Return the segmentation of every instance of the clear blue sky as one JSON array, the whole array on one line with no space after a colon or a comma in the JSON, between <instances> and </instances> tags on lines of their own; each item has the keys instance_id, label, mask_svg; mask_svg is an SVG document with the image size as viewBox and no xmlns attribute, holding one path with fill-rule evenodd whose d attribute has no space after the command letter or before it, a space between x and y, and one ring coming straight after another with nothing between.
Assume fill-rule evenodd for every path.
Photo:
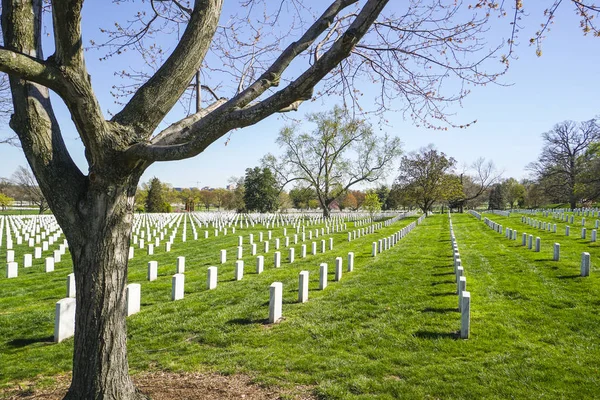
<instances>
[{"instance_id":1,"label":"clear blue sky","mask_svg":"<svg viewBox=\"0 0 600 400\"><path fill-rule=\"evenodd\" d=\"M517 50L518 60L511 60L511 67L502 82L512 85L507 87L491 85L474 89L459 108L455 108L456 116L452 119L458 123L478 120L471 128L440 131L418 128L409 120L404 120L401 114L390 113L386 116L390 122L387 132L400 137L407 152L432 143L440 150L467 164L480 157L493 160L498 168L505 171L504 177L526 178L525 166L536 159L542 145L540 134L563 120L586 120L600 114L598 87L600 80L600 38L583 37L577 16L572 12L570 4L564 4L543 46L543 56L538 58L533 47L527 46L527 40L542 20L541 10L531 10ZM261 157L268 152L278 153L278 149L274 142L278 131L285 122L280 116L275 115L256 125L234 132L226 146L226 137L216 142L203 153L190 160L153 164L141 179L145 182L154 176L177 187L203 186L220 187L225 186L230 176L242 176L246 168L257 166ZM114 82L113 71L137 65L134 54L102 63L98 62L99 52L89 52L87 62L94 86L104 111L118 109L109 93ZM83 16L85 41L97 37L98 26L107 26L117 12L128 13L132 5L116 6L96 0L86 2ZM53 99L68 147L83 171L87 171L82 147L66 109L58 99ZM17 167L27 163L19 149L0 145L0 177L10 177ZM299 118L307 112L332 108L340 99L329 98L323 101L304 104L294 117ZM490 33L488 41L493 44L509 36L510 31L509 20L501 19L502 29ZM178 115L169 115L169 122L173 122Z\"/></svg>"}]
</instances>

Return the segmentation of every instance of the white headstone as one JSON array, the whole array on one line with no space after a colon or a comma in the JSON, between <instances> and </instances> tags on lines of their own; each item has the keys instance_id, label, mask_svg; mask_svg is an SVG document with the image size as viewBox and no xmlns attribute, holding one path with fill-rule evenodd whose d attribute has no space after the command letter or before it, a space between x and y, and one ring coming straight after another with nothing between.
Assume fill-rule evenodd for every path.
<instances>
[{"instance_id":1,"label":"white headstone","mask_svg":"<svg viewBox=\"0 0 600 400\"><path fill-rule=\"evenodd\" d=\"M470 292L466 291L462 293L461 317L461 326L460 337L463 339L468 339L470 335Z\"/></svg>"},{"instance_id":2,"label":"white headstone","mask_svg":"<svg viewBox=\"0 0 600 400\"><path fill-rule=\"evenodd\" d=\"M301 271L299 274L299 280L298 301L299 303L303 303L307 301L308 301L309 281L309 272L307 271Z\"/></svg>"},{"instance_id":3,"label":"white headstone","mask_svg":"<svg viewBox=\"0 0 600 400\"><path fill-rule=\"evenodd\" d=\"M139 312L140 311L141 295L141 285L137 283L127 284L126 291L126 298L127 316L129 316Z\"/></svg>"},{"instance_id":4,"label":"white headstone","mask_svg":"<svg viewBox=\"0 0 600 400\"><path fill-rule=\"evenodd\" d=\"M54 258L52 257L47 257L45 260L45 272L50 272L54 271Z\"/></svg>"},{"instance_id":5,"label":"white headstone","mask_svg":"<svg viewBox=\"0 0 600 400\"><path fill-rule=\"evenodd\" d=\"M75 274L71 273L67 275L67 292L66 297L69 298L75 298L76 296L76 291Z\"/></svg>"},{"instance_id":6,"label":"white headstone","mask_svg":"<svg viewBox=\"0 0 600 400\"><path fill-rule=\"evenodd\" d=\"M320 290L324 290L327 286L327 282L328 266L326 263L321 263L320 266L320 273L319 288Z\"/></svg>"},{"instance_id":7,"label":"white headstone","mask_svg":"<svg viewBox=\"0 0 600 400\"><path fill-rule=\"evenodd\" d=\"M207 289L210 290L215 289L217 286L217 268L216 266L212 266L208 268L207 275Z\"/></svg>"},{"instance_id":8,"label":"white headstone","mask_svg":"<svg viewBox=\"0 0 600 400\"><path fill-rule=\"evenodd\" d=\"M279 268L281 265L281 253L278 251L277 250L274 254L274 266L275 268Z\"/></svg>"},{"instance_id":9,"label":"white headstone","mask_svg":"<svg viewBox=\"0 0 600 400\"><path fill-rule=\"evenodd\" d=\"M7 265L7 278L14 278L18 277L18 263L14 262L8 262Z\"/></svg>"},{"instance_id":10,"label":"white headstone","mask_svg":"<svg viewBox=\"0 0 600 400\"><path fill-rule=\"evenodd\" d=\"M264 256L257 256L256 263L256 272L257 274L261 274L263 272L264 268Z\"/></svg>"},{"instance_id":11,"label":"white headstone","mask_svg":"<svg viewBox=\"0 0 600 400\"><path fill-rule=\"evenodd\" d=\"M282 314L282 293L283 291L281 282L274 282L270 287L269 313L269 323L277 323L281 320Z\"/></svg>"},{"instance_id":12,"label":"white headstone","mask_svg":"<svg viewBox=\"0 0 600 400\"><path fill-rule=\"evenodd\" d=\"M73 298L65 298L60 300L56 303L55 312L54 342L60 342L74 335L75 327L75 320L76 300Z\"/></svg>"},{"instance_id":13,"label":"white headstone","mask_svg":"<svg viewBox=\"0 0 600 400\"><path fill-rule=\"evenodd\" d=\"M148 281L153 281L157 279L157 272L158 262L156 261L149 261L147 265L148 267L148 271L147 275Z\"/></svg>"},{"instance_id":14,"label":"white headstone","mask_svg":"<svg viewBox=\"0 0 600 400\"><path fill-rule=\"evenodd\" d=\"M32 266L32 254L24 254L24 258L23 265L24 268L28 268Z\"/></svg>"},{"instance_id":15,"label":"white headstone","mask_svg":"<svg viewBox=\"0 0 600 400\"><path fill-rule=\"evenodd\" d=\"M582 253L581 262L581 275L582 277L586 277L590 275L590 268L591 266L590 255L587 251Z\"/></svg>"},{"instance_id":16,"label":"white headstone","mask_svg":"<svg viewBox=\"0 0 600 400\"><path fill-rule=\"evenodd\" d=\"M240 281L238 280L242 280L244 273L244 261L242 260L237 260L235 263L235 280Z\"/></svg>"},{"instance_id":17,"label":"white headstone","mask_svg":"<svg viewBox=\"0 0 600 400\"><path fill-rule=\"evenodd\" d=\"M352 272L354 268L354 252L349 252L348 255L348 263L347 272Z\"/></svg>"},{"instance_id":18,"label":"white headstone","mask_svg":"<svg viewBox=\"0 0 600 400\"><path fill-rule=\"evenodd\" d=\"M227 258L227 250L223 249L221 250L220 251L220 260L221 264L225 263Z\"/></svg>"},{"instance_id":19,"label":"white headstone","mask_svg":"<svg viewBox=\"0 0 600 400\"><path fill-rule=\"evenodd\" d=\"M185 278L184 274L175 274L172 278L172 290L171 297L173 301L179 300L184 298L184 282Z\"/></svg>"},{"instance_id":20,"label":"white headstone","mask_svg":"<svg viewBox=\"0 0 600 400\"><path fill-rule=\"evenodd\" d=\"M179 275L181 273L182 275L185 271L185 256L178 256L176 260L176 271Z\"/></svg>"},{"instance_id":21,"label":"white headstone","mask_svg":"<svg viewBox=\"0 0 600 400\"><path fill-rule=\"evenodd\" d=\"M335 281L340 281L342 278L342 257L336 257L335 262Z\"/></svg>"}]
</instances>

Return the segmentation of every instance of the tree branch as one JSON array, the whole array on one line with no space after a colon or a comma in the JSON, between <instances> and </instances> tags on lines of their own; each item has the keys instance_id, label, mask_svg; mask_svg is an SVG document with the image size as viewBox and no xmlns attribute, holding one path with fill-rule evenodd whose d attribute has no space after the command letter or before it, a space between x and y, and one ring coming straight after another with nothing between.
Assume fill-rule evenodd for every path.
<instances>
[{"instance_id":1,"label":"tree branch","mask_svg":"<svg viewBox=\"0 0 600 400\"><path fill-rule=\"evenodd\" d=\"M50 203L59 223L75 223L79 215L74 211L86 184L85 178L71 158L65 145L50 102L48 89L36 83L24 81L17 76L10 76L14 112L10 125L18 135L24 152L42 191ZM41 43L41 22L42 0L36 0L19 4L9 0L2 0L2 29L7 50L4 54L13 53L29 54L33 57L42 58Z\"/></svg>"},{"instance_id":2,"label":"tree branch","mask_svg":"<svg viewBox=\"0 0 600 400\"><path fill-rule=\"evenodd\" d=\"M369 0L345 32L321 58L285 88L269 97L263 101L240 109L239 106L246 104L254 97L254 90L262 91L263 85L253 85L202 119L192 125L189 132L194 138L185 143L180 143L169 146L155 146L147 144L139 144L131 147L127 152L128 157L152 161L162 161L183 159L195 156L223 135L233 129L240 128L254 124L270 115L288 107L296 101L310 99L314 86L350 54L357 42L363 37L389 0ZM324 14L321 18L325 18L328 14ZM318 20L313 26L318 25ZM247 90L252 90L252 95Z\"/></svg>"},{"instance_id":3,"label":"tree branch","mask_svg":"<svg viewBox=\"0 0 600 400\"><path fill-rule=\"evenodd\" d=\"M84 62L81 31L81 9L83 4L83 0L54 0L52 3L52 11L55 46L55 53L54 57L57 64L75 68L80 70L83 69Z\"/></svg>"},{"instance_id":4,"label":"tree branch","mask_svg":"<svg viewBox=\"0 0 600 400\"><path fill-rule=\"evenodd\" d=\"M29 55L8 49L4 46L0 46L0 71L30 81L41 84L58 92L62 90L62 83L61 74L59 70L53 66L47 63Z\"/></svg>"},{"instance_id":5,"label":"tree branch","mask_svg":"<svg viewBox=\"0 0 600 400\"><path fill-rule=\"evenodd\" d=\"M149 138L156 127L179 99L200 66L211 43L221 11L223 0L196 0L189 22L176 48L166 61L148 81L137 91L127 105L114 117L112 121L132 128Z\"/></svg>"}]
</instances>

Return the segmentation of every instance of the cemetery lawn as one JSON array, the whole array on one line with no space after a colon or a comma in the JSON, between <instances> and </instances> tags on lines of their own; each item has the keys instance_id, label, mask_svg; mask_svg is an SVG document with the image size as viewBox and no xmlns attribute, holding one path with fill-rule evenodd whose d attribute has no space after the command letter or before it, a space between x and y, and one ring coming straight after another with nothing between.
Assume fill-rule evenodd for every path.
<instances>
[{"instance_id":1,"label":"cemetery lawn","mask_svg":"<svg viewBox=\"0 0 600 400\"><path fill-rule=\"evenodd\" d=\"M458 339L460 322L447 215L432 215L391 249L371 258L371 243L416 220L410 217L349 243L346 233L335 234L335 250L301 259L300 244L296 245L296 263L288 264L286 249L282 249L282 268L273 269L273 247L265 258L265 273L258 275L254 272L254 256L250 256L246 236L259 230L241 230L233 235L183 243L176 241L171 252L147 256L138 249L130 265L129 281L142 284L141 312L128 318L130 368L133 375L155 372L216 372L224 375L245 374L261 385L284 390L287 398L307 392L320 399L391 399L404 398L479 399L600 398L600 290L599 249L592 249L591 277L579 278L579 257L583 245L575 240L561 241L561 262L552 261L550 237L544 240L541 254L520 246L520 233L525 230L514 217L506 218L519 232L519 241L510 241L467 213L451 215L471 298L471 339ZM68 263L59 263L54 273L45 274L39 259L31 269L19 269L18 279L0 278L0 391L31 379L41 385L70 370L73 340L52 344L54 303L64 296L66 275L72 270ZM283 282L283 322L273 325L267 323L270 283ZM186 255L185 299L175 302L169 301L176 256ZM245 276L241 282L233 281L234 253L238 235L244 235ZM309 302L297 304L298 273L304 269L310 271ZM219 286L213 291L205 290L206 268L212 264L219 268ZM318 291L318 272L321 261L329 264L329 286L323 291ZM151 259L159 261L157 282L146 281L146 262ZM342 282L333 282L334 258L343 256L344 272ZM355 252L355 271L346 273L347 252ZM228 263L218 265L218 255L220 249L228 249ZM504 217L483 214L500 223ZM5 248L0 248L0 257L5 258Z\"/></svg>"}]
</instances>

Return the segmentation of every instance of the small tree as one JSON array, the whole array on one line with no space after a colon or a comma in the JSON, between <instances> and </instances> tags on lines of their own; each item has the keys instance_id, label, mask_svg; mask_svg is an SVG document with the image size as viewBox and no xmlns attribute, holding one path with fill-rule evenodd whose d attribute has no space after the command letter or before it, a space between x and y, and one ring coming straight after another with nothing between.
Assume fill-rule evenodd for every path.
<instances>
[{"instance_id":1,"label":"small tree","mask_svg":"<svg viewBox=\"0 0 600 400\"><path fill-rule=\"evenodd\" d=\"M369 213L372 219L374 218L374 214L381 211L382 205L379 197L377 193L373 192L370 192L366 194L364 203L362 205L365 210Z\"/></svg>"},{"instance_id":2,"label":"small tree","mask_svg":"<svg viewBox=\"0 0 600 400\"><path fill-rule=\"evenodd\" d=\"M271 153L263 158L263 163L277 173L282 187L290 182L298 180L302 181L314 189L324 216L329 217L331 204L351 187L361 182L375 182L386 174L393 161L400 155L400 139L386 136L376 137L372 129L365 121L352 118L346 109L335 107L331 112L308 114L308 120L316 125L316 129L309 133L299 133L296 126L291 125L280 130L277 142L285 151L278 161Z\"/></svg>"},{"instance_id":3,"label":"small tree","mask_svg":"<svg viewBox=\"0 0 600 400\"><path fill-rule=\"evenodd\" d=\"M278 203L279 191L277 187L277 182L270 169L256 167L252 169L248 168L244 179L245 185L244 201L248 210L253 210L263 213L276 211L278 207Z\"/></svg>"},{"instance_id":4,"label":"small tree","mask_svg":"<svg viewBox=\"0 0 600 400\"><path fill-rule=\"evenodd\" d=\"M506 201L510 206L511 209L524 200L525 194L525 187L514 178L510 178L502 183L504 196Z\"/></svg>"},{"instance_id":5,"label":"small tree","mask_svg":"<svg viewBox=\"0 0 600 400\"><path fill-rule=\"evenodd\" d=\"M2 193L0 193L0 206L3 211L7 209L7 207L11 206L13 204L14 200L14 199Z\"/></svg>"},{"instance_id":6,"label":"small tree","mask_svg":"<svg viewBox=\"0 0 600 400\"><path fill-rule=\"evenodd\" d=\"M145 203L145 211L151 213L155 213L170 212L170 205L166 199L165 187L158 178L155 177L149 182L147 195Z\"/></svg>"}]
</instances>

